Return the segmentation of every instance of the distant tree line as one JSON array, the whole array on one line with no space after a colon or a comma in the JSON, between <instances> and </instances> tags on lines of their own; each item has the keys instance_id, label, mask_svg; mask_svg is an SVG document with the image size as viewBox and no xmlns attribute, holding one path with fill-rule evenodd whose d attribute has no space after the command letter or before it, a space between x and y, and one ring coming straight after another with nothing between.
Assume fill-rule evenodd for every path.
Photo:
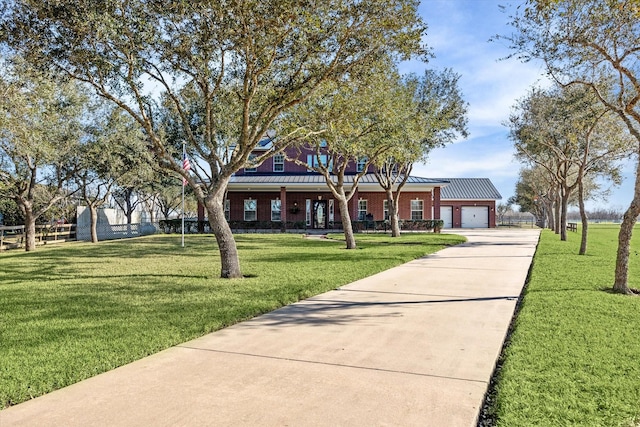
<instances>
[{"instance_id":1,"label":"distant tree line","mask_svg":"<svg viewBox=\"0 0 640 427\"><path fill-rule=\"evenodd\" d=\"M586 211L588 217L590 221L602 221L621 222L623 217L624 213L621 209L617 209L613 208L609 209L603 208L599 208L595 209ZM568 219L574 221L581 221L580 211L570 211L568 214Z\"/></svg>"}]
</instances>

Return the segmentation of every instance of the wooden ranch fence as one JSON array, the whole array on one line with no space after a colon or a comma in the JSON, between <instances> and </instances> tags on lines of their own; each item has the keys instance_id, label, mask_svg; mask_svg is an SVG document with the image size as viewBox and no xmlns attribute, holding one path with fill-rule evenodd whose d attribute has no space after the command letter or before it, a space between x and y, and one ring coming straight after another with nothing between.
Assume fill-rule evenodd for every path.
<instances>
[{"instance_id":1,"label":"wooden ranch fence","mask_svg":"<svg viewBox=\"0 0 640 427\"><path fill-rule=\"evenodd\" d=\"M56 224L52 225L36 225L36 244L38 245L55 243L76 240L76 224ZM23 247L25 238L24 229L24 225L18 226L0 226L0 251L10 249Z\"/></svg>"}]
</instances>

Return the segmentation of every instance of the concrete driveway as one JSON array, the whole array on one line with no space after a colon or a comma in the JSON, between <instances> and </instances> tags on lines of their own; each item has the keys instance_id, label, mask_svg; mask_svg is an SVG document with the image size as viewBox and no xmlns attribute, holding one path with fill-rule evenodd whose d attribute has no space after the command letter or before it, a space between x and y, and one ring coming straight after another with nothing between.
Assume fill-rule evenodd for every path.
<instances>
[{"instance_id":1,"label":"concrete driveway","mask_svg":"<svg viewBox=\"0 0 640 427\"><path fill-rule=\"evenodd\" d=\"M0 412L0 427L23 426L476 426L478 413L539 239L539 230L485 230L453 230L468 237L468 242L392 269L161 352L125 366Z\"/></svg>"}]
</instances>

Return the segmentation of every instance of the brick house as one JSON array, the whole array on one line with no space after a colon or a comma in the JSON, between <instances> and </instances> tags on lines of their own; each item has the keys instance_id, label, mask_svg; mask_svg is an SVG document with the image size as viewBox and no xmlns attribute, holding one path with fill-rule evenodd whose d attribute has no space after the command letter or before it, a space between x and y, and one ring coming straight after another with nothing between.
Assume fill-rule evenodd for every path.
<instances>
[{"instance_id":1,"label":"brick house","mask_svg":"<svg viewBox=\"0 0 640 427\"><path fill-rule=\"evenodd\" d=\"M268 159L258 167L241 169L231 179L228 185L225 214L228 221L233 224L251 222L274 225L273 223L282 224L282 228L311 229L321 230L342 228L342 220L337 202L327 187L323 176L294 163L286 161L284 155L280 154ZM418 220L443 219L446 227L496 227L495 202L502 198L489 179L435 179L410 176L404 187L399 200L399 219L404 220ZM389 217L385 193L372 172L368 173L360 179L356 193L349 203L349 209L352 221L382 221ZM349 191L355 175L365 162L351 165L345 177L345 190ZM314 161L314 151L301 149L299 156L308 156L308 162ZM269 143L262 143L255 151L269 150Z\"/></svg>"}]
</instances>

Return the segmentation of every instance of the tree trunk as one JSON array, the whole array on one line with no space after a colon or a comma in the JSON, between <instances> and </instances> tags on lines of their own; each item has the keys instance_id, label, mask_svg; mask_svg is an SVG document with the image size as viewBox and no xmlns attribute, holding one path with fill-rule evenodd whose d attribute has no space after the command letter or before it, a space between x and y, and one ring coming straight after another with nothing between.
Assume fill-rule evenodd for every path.
<instances>
[{"instance_id":1,"label":"tree trunk","mask_svg":"<svg viewBox=\"0 0 640 427\"><path fill-rule=\"evenodd\" d=\"M391 172L392 167L383 173L375 172L376 178L380 185L385 191L386 197L389 207L389 220L391 227L391 237L400 237L401 233L399 221L400 221L398 209L400 196L403 188L413 168L413 163L406 163L402 165L397 173L402 176L402 179L398 182ZM395 194L393 192L394 184L397 184Z\"/></svg>"},{"instance_id":2,"label":"tree trunk","mask_svg":"<svg viewBox=\"0 0 640 427\"><path fill-rule=\"evenodd\" d=\"M36 231L35 227L36 223L36 218L34 215L32 207L30 203L27 203L22 206L24 214L25 220L25 251L33 251L36 247L36 238L35 240Z\"/></svg>"},{"instance_id":3,"label":"tree trunk","mask_svg":"<svg viewBox=\"0 0 640 427\"><path fill-rule=\"evenodd\" d=\"M618 238L618 244L613 291L624 294L633 294L628 286L628 270L630 247L633 229L638 217L640 214L640 162L638 162L636 168L636 176L634 192L634 197L629 207L623 217Z\"/></svg>"},{"instance_id":4,"label":"tree trunk","mask_svg":"<svg viewBox=\"0 0 640 427\"><path fill-rule=\"evenodd\" d=\"M119 197L115 199L117 204L123 211L127 219L127 224L130 225L132 224L132 214L137 204L132 201L132 198L134 193L133 189L129 188L124 188ZM119 200L121 196L122 200ZM130 232L130 226L129 229Z\"/></svg>"},{"instance_id":5,"label":"tree trunk","mask_svg":"<svg viewBox=\"0 0 640 427\"><path fill-rule=\"evenodd\" d=\"M581 231L581 243L579 251L579 255L585 255L587 251L588 231L588 217L585 209L584 200L584 188L582 180L580 180L578 188L578 194L579 208L581 219L582 230Z\"/></svg>"},{"instance_id":6,"label":"tree trunk","mask_svg":"<svg viewBox=\"0 0 640 427\"><path fill-rule=\"evenodd\" d=\"M226 183L224 183L208 195L204 200L204 205L207 210L209 222L212 230L216 238L220 254L221 264L220 278L242 278L239 257L235 240L230 227L224 215L224 198Z\"/></svg>"},{"instance_id":7,"label":"tree trunk","mask_svg":"<svg viewBox=\"0 0 640 427\"><path fill-rule=\"evenodd\" d=\"M555 234L560 234L561 224L561 201L559 204L559 198L560 197L556 196L556 200L554 204L554 230Z\"/></svg>"},{"instance_id":8,"label":"tree trunk","mask_svg":"<svg viewBox=\"0 0 640 427\"><path fill-rule=\"evenodd\" d=\"M129 196L126 201L126 212L125 212L127 220L127 224L130 225L132 224L132 214L133 210L131 206L132 206L130 197L131 197L130 193Z\"/></svg>"},{"instance_id":9,"label":"tree trunk","mask_svg":"<svg viewBox=\"0 0 640 427\"><path fill-rule=\"evenodd\" d=\"M560 231L560 241L567 241L567 219L568 203L570 192L563 188L561 198L560 221L559 225Z\"/></svg>"},{"instance_id":10,"label":"tree trunk","mask_svg":"<svg viewBox=\"0 0 640 427\"><path fill-rule=\"evenodd\" d=\"M615 278L613 287L613 291L619 293L628 294L632 293L628 286L628 268L630 249L630 242L632 237L632 233L638 214L638 208L633 212L633 207L631 207L625 212L618 237L618 246L615 273ZM637 207L638 200L634 199Z\"/></svg>"},{"instance_id":11,"label":"tree trunk","mask_svg":"<svg viewBox=\"0 0 640 427\"><path fill-rule=\"evenodd\" d=\"M165 220L169 219L169 216L171 212L171 208L167 205L162 204L160 208L163 219Z\"/></svg>"},{"instance_id":12,"label":"tree trunk","mask_svg":"<svg viewBox=\"0 0 640 427\"><path fill-rule=\"evenodd\" d=\"M342 221L346 244L346 249L356 249L356 242L352 226L351 219L348 206L348 200L344 194L339 194L337 197L339 207Z\"/></svg>"},{"instance_id":13,"label":"tree trunk","mask_svg":"<svg viewBox=\"0 0 640 427\"><path fill-rule=\"evenodd\" d=\"M151 197L151 199L148 210L149 212L149 220L152 224L156 222L156 214L155 216L156 210L156 197L155 195Z\"/></svg>"},{"instance_id":14,"label":"tree trunk","mask_svg":"<svg viewBox=\"0 0 640 427\"><path fill-rule=\"evenodd\" d=\"M93 243L97 243L98 241L97 228L97 210L96 206L91 203L88 203L89 210L90 214L90 226L91 242Z\"/></svg>"},{"instance_id":15,"label":"tree trunk","mask_svg":"<svg viewBox=\"0 0 640 427\"><path fill-rule=\"evenodd\" d=\"M549 201L545 206L546 206L545 211L546 209L545 215L547 223L547 228L551 230L555 230L555 224L553 212L554 212L553 205L553 203Z\"/></svg>"},{"instance_id":16,"label":"tree trunk","mask_svg":"<svg viewBox=\"0 0 640 427\"><path fill-rule=\"evenodd\" d=\"M398 213L395 207L395 205L389 212L390 217L389 217L391 225L391 237L399 237L401 236L401 232L399 222L399 218Z\"/></svg>"},{"instance_id":17,"label":"tree trunk","mask_svg":"<svg viewBox=\"0 0 640 427\"><path fill-rule=\"evenodd\" d=\"M391 227L391 237L400 237L401 233L400 230L398 212L396 200L394 199L393 194L391 190L387 190L386 193L389 209L389 220Z\"/></svg>"}]
</instances>

